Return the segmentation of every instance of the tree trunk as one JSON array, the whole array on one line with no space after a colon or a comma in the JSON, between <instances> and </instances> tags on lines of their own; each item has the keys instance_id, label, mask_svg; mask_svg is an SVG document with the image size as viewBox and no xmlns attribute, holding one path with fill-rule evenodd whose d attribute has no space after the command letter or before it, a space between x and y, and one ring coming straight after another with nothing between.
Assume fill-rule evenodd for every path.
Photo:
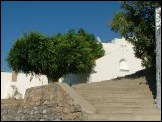
<instances>
[{"instance_id":1,"label":"tree trunk","mask_svg":"<svg viewBox=\"0 0 162 122\"><path fill-rule=\"evenodd\" d=\"M48 76L47 75L48 80L48 84L49 83L59 82L60 77Z\"/></svg>"}]
</instances>

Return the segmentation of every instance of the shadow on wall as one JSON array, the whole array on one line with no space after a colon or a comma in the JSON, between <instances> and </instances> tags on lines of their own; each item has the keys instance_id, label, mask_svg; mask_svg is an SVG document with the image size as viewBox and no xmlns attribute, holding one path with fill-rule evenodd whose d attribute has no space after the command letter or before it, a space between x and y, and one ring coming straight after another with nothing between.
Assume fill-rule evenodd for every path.
<instances>
[{"instance_id":1,"label":"shadow on wall","mask_svg":"<svg viewBox=\"0 0 162 122\"><path fill-rule=\"evenodd\" d=\"M7 97L10 98L12 98L15 99L13 98L18 99L22 99L22 95L19 91L17 87L15 85L11 85L9 86L10 92L10 94L9 92Z\"/></svg>"},{"instance_id":2,"label":"shadow on wall","mask_svg":"<svg viewBox=\"0 0 162 122\"><path fill-rule=\"evenodd\" d=\"M90 73L81 73L79 74L71 74L67 75L64 77L63 78L62 83L65 83L69 85L79 84L83 83L87 83L89 81Z\"/></svg>"},{"instance_id":3,"label":"shadow on wall","mask_svg":"<svg viewBox=\"0 0 162 122\"><path fill-rule=\"evenodd\" d=\"M156 73L155 69L145 69L143 70L138 71L134 74L133 74L125 76L125 78L136 79L136 78L145 77L146 80L148 85L149 85L150 90L152 91L153 99L157 98L156 97L157 92L156 91Z\"/></svg>"}]
</instances>

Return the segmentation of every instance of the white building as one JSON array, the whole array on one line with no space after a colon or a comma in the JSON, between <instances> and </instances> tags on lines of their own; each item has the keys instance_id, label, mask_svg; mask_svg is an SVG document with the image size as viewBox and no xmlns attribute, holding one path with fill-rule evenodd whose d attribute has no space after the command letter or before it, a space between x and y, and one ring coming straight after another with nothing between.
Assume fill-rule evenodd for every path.
<instances>
[{"instance_id":1,"label":"white building","mask_svg":"<svg viewBox=\"0 0 162 122\"><path fill-rule=\"evenodd\" d=\"M96 66L93 73L89 75L88 74L72 75L74 74L69 75L63 79L61 80L64 82L75 84L78 82L87 82L91 83L92 82L96 82L113 79L115 78L124 76L130 74L135 73L135 72L140 70L143 69L141 65L141 60L136 58L134 54L133 46L129 43L123 38L119 39L115 38L111 43L102 43L106 53L104 56L96 60Z\"/></svg>"},{"instance_id":2,"label":"white building","mask_svg":"<svg viewBox=\"0 0 162 122\"><path fill-rule=\"evenodd\" d=\"M141 60L136 58L134 55L133 46L129 43L123 38L119 39L115 39L110 43L102 43L106 53L105 56L102 57L96 60L96 67L94 68L94 72L90 74L85 73L81 74L71 74L59 80L60 82L64 82L74 84L86 82L90 83L93 82L99 82L104 80L108 80L134 73L142 69L141 64ZM17 93L17 97L23 96L21 97L24 98L25 92L26 89L31 87L43 85L48 83L47 78L46 76L34 77L31 80L31 75L26 76L25 74L21 73L20 73L16 76L18 77L12 76L12 73L1 72L1 98L6 98L10 96L13 96L13 91L16 95L16 88L18 89L17 90L20 94Z\"/></svg>"}]
</instances>

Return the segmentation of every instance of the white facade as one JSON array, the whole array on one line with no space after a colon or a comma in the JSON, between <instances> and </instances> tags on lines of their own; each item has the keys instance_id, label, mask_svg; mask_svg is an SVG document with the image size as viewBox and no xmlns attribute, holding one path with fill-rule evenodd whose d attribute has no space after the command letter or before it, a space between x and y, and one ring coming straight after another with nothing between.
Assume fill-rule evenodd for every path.
<instances>
[{"instance_id":1,"label":"white facade","mask_svg":"<svg viewBox=\"0 0 162 122\"><path fill-rule=\"evenodd\" d=\"M99 82L104 80L108 80L134 73L142 69L141 64L141 60L136 58L134 55L133 46L129 43L123 38L119 39L115 39L110 43L102 43L104 48L106 52L105 56L102 57L96 60L96 66L93 73L89 74L84 73L80 74L70 74L58 81L63 82L74 84L86 82L90 83L93 82ZM26 89L31 87L43 85L48 83L47 78L45 75L41 76L40 79L37 77L33 77L30 82L31 75L29 76L24 75L26 74L19 73L17 77L17 82L12 82L12 73L9 73L1 72L1 98L6 98L10 96L12 96L13 91L11 87L11 85L15 85L16 86L18 91L22 94L22 98L24 98L25 92Z\"/></svg>"},{"instance_id":2,"label":"white facade","mask_svg":"<svg viewBox=\"0 0 162 122\"><path fill-rule=\"evenodd\" d=\"M142 69L141 64L141 60L136 58L134 54L133 47L131 44L124 40L126 39L123 38L121 39L116 39L111 42L113 43L103 43L103 46L106 52L106 55L101 58L97 60L96 61L96 66L94 70L97 72L95 73L93 73L90 78L91 80L88 82L96 82L106 80L108 80L134 73Z\"/></svg>"},{"instance_id":3,"label":"white facade","mask_svg":"<svg viewBox=\"0 0 162 122\"><path fill-rule=\"evenodd\" d=\"M63 81L70 83L75 84L78 82L85 82L85 78L86 80L87 78L87 82L91 83L92 82L96 82L113 79L115 78L124 76L130 74L135 73L135 72L140 70L143 69L141 65L141 60L136 58L134 54L133 47L131 44L124 40L126 39L122 38L120 39L115 39L110 43L102 43L106 53L105 56L102 57L96 60L96 67L94 68L94 72L88 76L88 74L84 74L85 77L83 77L83 74L78 75L74 75L72 74L68 76L63 80L61 81L65 82ZM82 80L83 78L84 80Z\"/></svg>"}]
</instances>

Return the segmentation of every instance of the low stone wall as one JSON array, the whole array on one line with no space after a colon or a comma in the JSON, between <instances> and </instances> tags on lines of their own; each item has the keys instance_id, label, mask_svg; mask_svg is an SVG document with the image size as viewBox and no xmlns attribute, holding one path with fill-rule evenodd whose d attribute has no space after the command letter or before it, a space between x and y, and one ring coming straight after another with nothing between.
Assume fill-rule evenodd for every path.
<instances>
[{"instance_id":1,"label":"low stone wall","mask_svg":"<svg viewBox=\"0 0 162 122\"><path fill-rule=\"evenodd\" d=\"M27 89L25 96L25 98L22 103L16 104L10 105L12 104L2 104L1 102L2 107L1 108L1 121L26 121L45 121L64 120L83 120L83 114L81 108L82 107L78 104L74 104L73 100L57 83L53 83L55 84L52 84L36 87L31 88Z\"/></svg>"}]
</instances>

